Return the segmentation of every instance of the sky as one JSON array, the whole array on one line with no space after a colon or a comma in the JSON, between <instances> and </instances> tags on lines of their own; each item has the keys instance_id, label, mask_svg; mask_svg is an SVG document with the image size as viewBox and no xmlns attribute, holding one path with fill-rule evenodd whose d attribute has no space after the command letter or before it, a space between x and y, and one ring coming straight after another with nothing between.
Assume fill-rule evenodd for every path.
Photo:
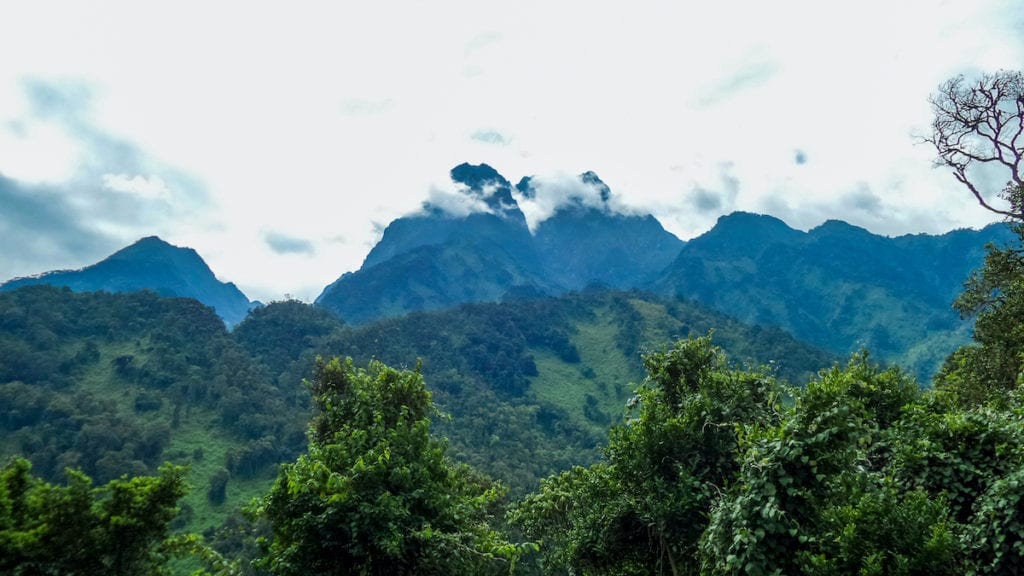
<instances>
[{"instance_id":1,"label":"sky","mask_svg":"<svg viewBox=\"0 0 1024 576\"><path fill-rule=\"evenodd\" d=\"M686 240L709 230L720 215L740 210L771 214L805 231L829 219L842 219L880 234L937 233L994 221L945 170L933 167L934 149L919 140L930 133L929 94L951 76L1024 68L1024 0L871 0L839 3L815 1L451 2L190 2L36 1L0 5L0 269L0 279L88 265L144 236L157 235L173 244L195 248L221 280L235 282L252 300L311 299L342 273L357 269L390 220L418 211L425 201L459 196L448 171L460 162L488 163L513 182L529 174L545 185L522 207L534 225L557 207L578 174L592 170L612 189L613 205L625 212L654 214L672 233Z\"/></svg>"}]
</instances>

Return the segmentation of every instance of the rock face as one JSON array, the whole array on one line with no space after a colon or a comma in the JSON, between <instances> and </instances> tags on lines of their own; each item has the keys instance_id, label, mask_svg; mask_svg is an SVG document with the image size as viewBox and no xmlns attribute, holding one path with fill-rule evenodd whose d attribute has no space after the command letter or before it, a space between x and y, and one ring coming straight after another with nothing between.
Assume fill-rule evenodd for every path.
<instances>
[{"instance_id":1,"label":"rock face","mask_svg":"<svg viewBox=\"0 0 1024 576\"><path fill-rule=\"evenodd\" d=\"M519 183L514 192L511 183L490 166L462 164L451 170L451 179L478 210L467 215L454 215L427 203L419 213L395 220L386 228L380 242L369 253L359 271L346 274L326 288L316 302L338 314L344 321L356 324L415 311L445 308L462 303L493 301L509 296L556 294L597 283L618 288L632 288L650 280L675 257L682 242L662 228L652 216L619 215L609 208L610 189L591 172L579 176L580 184L599 189L600 206L594 206L572 197L532 233L514 195L532 198L529 177Z\"/></svg>"},{"instance_id":2,"label":"rock face","mask_svg":"<svg viewBox=\"0 0 1024 576\"><path fill-rule=\"evenodd\" d=\"M63 270L47 272L33 277L17 278L0 285L0 290L12 290L26 285L41 284L64 286L78 292L98 291L119 292L150 290L164 296L193 298L214 309L227 324L232 326L243 320L252 305L246 296L232 283L221 283L194 249L174 246L154 236L144 238L112 255L98 263L78 270Z\"/></svg>"}]
</instances>

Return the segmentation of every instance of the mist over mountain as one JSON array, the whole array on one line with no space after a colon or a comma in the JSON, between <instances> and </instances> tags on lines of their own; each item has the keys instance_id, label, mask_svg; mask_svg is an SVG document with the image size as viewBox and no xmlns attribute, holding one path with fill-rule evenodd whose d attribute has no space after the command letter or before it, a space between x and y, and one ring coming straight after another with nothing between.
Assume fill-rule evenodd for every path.
<instances>
[{"instance_id":1,"label":"mist over mountain","mask_svg":"<svg viewBox=\"0 0 1024 576\"><path fill-rule=\"evenodd\" d=\"M76 292L104 291L109 292L129 292L149 290L163 296L193 298L214 309L227 324L234 325L243 320L253 304L234 284L219 281L204 261L194 249L174 246L154 236L142 239L95 264L78 270L62 270L47 272L36 276L13 279L0 285L0 291L9 291L23 286L42 284L67 287Z\"/></svg>"},{"instance_id":2,"label":"mist over mountain","mask_svg":"<svg viewBox=\"0 0 1024 576\"><path fill-rule=\"evenodd\" d=\"M382 239L371 251L358 271L345 274L325 289L315 302L334 312L347 322L362 323L384 317L398 316L411 311L439 309L469 302L496 301L515 286L529 286L542 293L555 291L557 287L546 279L525 218L512 196L510 183L489 166L462 164L451 170L452 181L458 186L456 193L435 202L427 201L419 213L395 220L385 229Z\"/></svg>"},{"instance_id":3,"label":"mist over mountain","mask_svg":"<svg viewBox=\"0 0 1024 576\"><path fill-rule=\"evenodd\" d=\"M450 171L455 193L434 194L418 213L397 219L386 228L380 242L370 251L359 271L345 274L325 289L315 302L337 313L348 322L360 323L419 310L438 309L469 302L497 301L509 293L559 294L595 283L617 288L632 288L650 280L674 258L683 242L667 231L651 216L626 214L612 205L611 191L592 171L548 188L531 178L525 178L513 189L510 182L490 166L461 164ZM517 197L544 217L531 230Z\"/></svg>"},{"instance_id":4,"label":"mist over mountain","mask_svg":"<svg viewBox=\"0 0 1024 576\"><path fill-rule=\"evenodd\" d=\"M580 183L596 188L599 204L584 201L581 197L571 197L537 225L534 234L538 252L548 276L564 289L574 290L595 283L621 289L637 287L650 281L676 257L684 242L665 230L653 215L635 215L621 213L610 206L611 190L594 172L587 172L579 176Z\"/></svg>"},{"instance_id":5,"label":"mist over mountain","mask_svg":"<svg viewBox=\"0 0 1024 576\"><path fill-rule=\"evenodd\" d=\"M738 212L721 217L710 231L685 243L665 230L653 216L623 207L609 187L594 172L559 178L524 177L514 186L490 166L462 164L450 171L455 192L435 192L419 212L391 222L359 271L346 274L326 288L316 302L350 322L358 324L417 311L447 308L461 303L498 301L502 298L560 294L597 285L620 290L639 289L670 297L697 301L750 323L781 327L799 338L841 355L865 346L881 360L898 362L926 381L949 353L969 340L972 323L961 319L950 307L970 272L983 262L985 244L1007 242L1012 236L1004 225L992 225L981 230L959 230L940 235L881 236L839 220L830 220L805 233L772 216Z\"/></svg>"}]
</instances>

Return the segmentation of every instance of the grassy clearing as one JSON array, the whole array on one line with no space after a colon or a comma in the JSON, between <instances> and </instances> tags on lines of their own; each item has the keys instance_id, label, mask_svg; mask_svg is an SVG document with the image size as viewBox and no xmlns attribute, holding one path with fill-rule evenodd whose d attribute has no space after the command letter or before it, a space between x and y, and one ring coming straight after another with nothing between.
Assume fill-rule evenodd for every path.
<instances>
[{"instance_id":1,"label":"grassy clearing","mask_svg":"<svg viewBox=\"0 0 1024 576\"><path fill-rule=\"evenodd\" d=\"M572 340L580 355L580 363L567 363L549 351L542 349L530 349L538 369L538 376L531 380L531 391L540 401L549 403L563 409L577 422L603 434L611 425L622 421L625 405L641 376L634 368L635 364L616 345L618 330L610 313L604 309L598 311L595 320L577 324Z\"/></svg>"}]
</instances>

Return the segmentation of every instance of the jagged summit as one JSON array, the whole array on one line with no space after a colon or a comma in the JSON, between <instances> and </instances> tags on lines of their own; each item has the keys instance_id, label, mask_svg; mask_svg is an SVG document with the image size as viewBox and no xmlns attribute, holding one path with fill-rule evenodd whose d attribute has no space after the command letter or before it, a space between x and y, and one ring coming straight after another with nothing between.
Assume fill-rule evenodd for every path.
<instances>
[{"instance_id":1,"label":"jagged summit","mask_svg":"<svg viewBox=\"0 0 1024 576\"><path fill-rule=\"evenodd\" d=\"M665 230L651 215L621 215L608 206L612 190L592 171L578 175L576 183L559 181L560 205L530 233L510 182L490 165L461 163L450 171L453 182L462 186L458 192L477 201L478 211L459 214L426 205L426 210L392 221L359 270L342 276L322 291L316 302L334 311L348 322L357 323L418 310L446 307L464 302L497 300L507 294L555 294L597 283L618 287L636 287L649 280L675 257L683 242ZM514 188L520 199L536 200L539 183L532 177L524 177Z\"/></svg>"},{"instance_id":2,"label":"jagged summit","mask_svg":"<svg viewBox=\"0 0 1024 576\"><path fill-rule=\"evenodd\" d=\"M526 199L532 199L536 197L536 190L532 176L523 176L514 188Z\"/></svg>"},{"instance_id":3,"label":"jagged summit","mask_svg":"<svg viewBox=\"0 0 1024 576\"><path fill-rule=\"evenodd\" d=\"M595 187L599 191L599 195L602 202L606 203L609 201L611 194L610 188L592 171L587 171L579 176L580 180L585 184Z\"/></svg>"},{"instance_id":4,"label":"jagged summit","mask_svg":"<svg viewBox=\"0 0 1024 576\"><path fill-rule=\"evenodd\" d=\"M466 193L475 198L483 201L494 214L509 217L522 218L522 214L516 201L513 197L511 183L493 168L486 164L473 165L468 163L464 163L455 167L449 172L453 182L467 186Z\"/></svg>"},{"instance_id":5,"label":"jagged summit","mask_svg":"<svg viewBox=\"0 0 1024 576\"><path fill-rule=\"evenodd\" d=\"M456 166L450 171L450 175L453 181L462 183L473 189L482 189L488 184L496 184L505 187L510 187L511 185L509 181L492 167L484 162L478 165L463 163Z\"/></svg>"}]
</instances>

